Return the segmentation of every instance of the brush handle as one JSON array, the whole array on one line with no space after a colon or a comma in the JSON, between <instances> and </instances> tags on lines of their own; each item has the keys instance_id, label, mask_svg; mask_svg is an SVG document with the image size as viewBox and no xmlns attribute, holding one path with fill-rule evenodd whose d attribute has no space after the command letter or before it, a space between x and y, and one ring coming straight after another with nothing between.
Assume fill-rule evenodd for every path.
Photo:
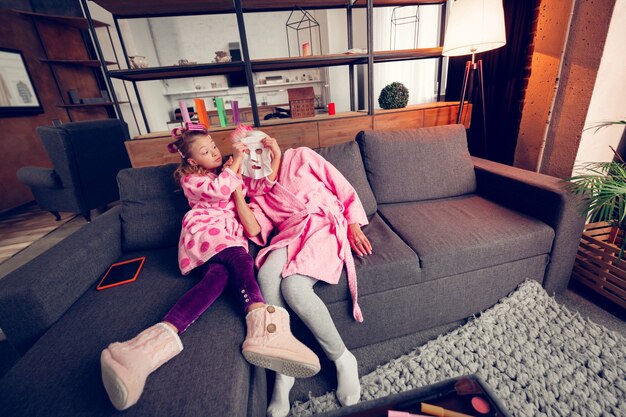
<instances>
[{"instance_id":1,"label":"brush handle","mask_svg":"<svg viewBox=\"0 0 626 417\"><path fill-rule=\"evenodd\" d=\"M445 409L441 407L429 404L422 402L421 407L421 412L434 416L439 417L473 417L473 416L458 412Z\"/></svg>"}]
</instances>

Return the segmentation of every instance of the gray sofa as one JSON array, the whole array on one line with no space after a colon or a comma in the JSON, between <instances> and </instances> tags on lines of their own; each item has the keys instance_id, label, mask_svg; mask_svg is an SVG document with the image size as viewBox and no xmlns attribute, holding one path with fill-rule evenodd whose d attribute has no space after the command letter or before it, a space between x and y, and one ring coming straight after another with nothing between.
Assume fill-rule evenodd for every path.
<instances>
[{"instance_id":1,"label":"gray sofa","mask_svg":"<svg viewBox=\"0 0 626 417\"><path fill-rule=\"evenodd\" d=\"M539 280L549 292L559 292L567 286L584 220L579 214L576 200L566 192L558 179L471 157L467 150L464 128L458 124L433 128L379 132L360 132L356 141L317 150L346 176L358 193L371 220L364 230L372 243L375 254L356 260L359 279L359 301L366 321L358 323L352 319L350 297L345 278L336 286L321 283L315 288L324 299L348 347L353 350L361 363L387 360L410 338L438 327L452 324L488 308L526 279ZM128 339L161 318L183 293L194 285L194 276L181 277L176 260L181 218L188 206L172 177L174 165L122 170L118 177L121 203L37 258L0 281L0 326L22 357L0 381L0 416L107 416L116 414L100 382L99 353L109 342ZM182 337L185 351L150 376L140 403L123 413L129 416L265 416L268 387L265 371L249 365L239 352L244 336L244 321L230 297L222 296ZM94 290L100 276L113 261L141 256L148 257L138 281L103 291ZM307 394L334 387L333 366L323 360L324 373L296 384L292 399L306 399ZM302 323L293 319L294 332L321 353Z\"/></svg>"}]
</instances>

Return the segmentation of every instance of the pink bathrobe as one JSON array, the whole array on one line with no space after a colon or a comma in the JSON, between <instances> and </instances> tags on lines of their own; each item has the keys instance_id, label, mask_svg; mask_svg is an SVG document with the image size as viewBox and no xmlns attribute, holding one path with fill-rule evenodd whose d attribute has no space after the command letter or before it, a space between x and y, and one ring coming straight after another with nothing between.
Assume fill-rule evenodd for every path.
<instances>
[{"instance_id":1,"label":"pink bathrobe","mask_svg":"<svg viewBox=\"0 0 626 417\"><path fill-rule=\"evenodd\" d=\"M181 179L181 186L191 208L185 215L183 219L178 251L179 266L183 275L187 275L193 269L203 264L216 254L228 247L240 246L248 250L248 240L244 233L244 229L237 216L236 207L231 195L236 188L241 185L244 194L254 195L265 191L267 180L248 180L244 186L242 179L228 168L218 175L211 173L204 175L189 174Z\"/></svg>"},{"instance_id":2,"label":"pink bathrobe","mask_svg":"<svg viewBox=\"0 0 626 417\"><path fill-rule=\"evenodd\" d=\"M349 286L353 302L353 316L358 322L363 320L357 301L356 271L350 245L347 236L348 224L357 223L362 226L369 223L362 205L354 189L341 173L331 164L310 148L302 147L288 150L284 153L277 183L271 183L266 178L265 194L252 196L251 207L261 228L261 233L252 240L261 245L265 245L271 231L276 227L277 231L269 246L261 250L256 260L257 267L261 267L270 251L287 246L288 260L282 272L283 278L298 273L332 284L338 283L344 264L346 265Z\"/></svg>"}]
</instances>

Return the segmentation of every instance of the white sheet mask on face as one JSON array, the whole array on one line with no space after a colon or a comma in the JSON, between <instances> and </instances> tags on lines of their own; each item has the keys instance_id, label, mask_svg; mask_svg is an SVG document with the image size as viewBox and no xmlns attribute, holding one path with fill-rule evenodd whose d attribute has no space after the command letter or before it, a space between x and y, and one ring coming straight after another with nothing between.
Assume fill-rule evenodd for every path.
<instances>
[{"instance_id":1,"label":"white sheet mask on face","mask_svg":"<svg viewBox=\"0 0 626 417\"><path fill-rule=\"evenodd\" d=\"M242 164L242 175L254 179L260 179L272 174L271 163L270 150L264 147L261 140L269 136L263 132L255 130L246 132L246 137L240 140L242 141L250 152L245 154Z\"/></svg>"}]
</instances>

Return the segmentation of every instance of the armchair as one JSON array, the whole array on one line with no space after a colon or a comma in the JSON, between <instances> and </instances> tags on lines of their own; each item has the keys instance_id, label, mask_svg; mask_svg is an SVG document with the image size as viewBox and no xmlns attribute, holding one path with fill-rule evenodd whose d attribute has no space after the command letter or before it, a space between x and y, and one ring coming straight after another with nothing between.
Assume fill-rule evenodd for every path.
<instances>
[{"instance_id":1,"label":"armchair","mask_svg":"<svg viewBox=\"0 0 626 417\"><path fill-rule=\"evenodd\" d=\"M69 123L58 127L38 127L36 130L53 164L53 169L37 167L22 167L17 172L18 179L30 188L39 206L43 209L51 212L59 220L59 211L74 212L80 213L90 222L90 210L102 206L119 199L116 177L120 169L131 167L123 142L129 137L127 124L117 119L100 120Z\"/></svg>"}]
</instances>

